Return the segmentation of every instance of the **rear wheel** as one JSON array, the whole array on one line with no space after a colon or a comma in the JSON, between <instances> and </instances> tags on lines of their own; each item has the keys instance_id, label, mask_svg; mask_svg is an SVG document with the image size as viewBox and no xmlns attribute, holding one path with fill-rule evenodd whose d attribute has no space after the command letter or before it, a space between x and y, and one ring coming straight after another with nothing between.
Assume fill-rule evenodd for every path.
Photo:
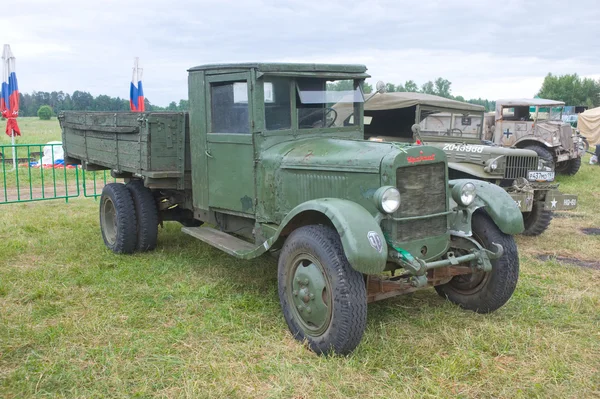
<instances>
[{"instance_id":1,"label":"rear wheel","mask_svg":"<svg viewBox=\"0 0 600 399\"><path fill-rule=\"evenodd\" d=\"M556 172L561 174L573 176L577 173L581 166L581 157L577 157L566 161L557 163L556 168Z\"/></svg>"},{"instance_id":2,"label":"rear wheel","mask_svg":"<svg viewBox=\"0 0 600 399\"><path fill-rule=\"evenodd\" d=\"M280 254L278 265L278 275L279 297L285 319L294 337L301 341L306 340L310 348L318 354L348 354L359 344L365 329L367 311L365 282L362 274L352 269L344 253L338 233L330 227L319 225L312 225L298 228L288 237Z\"/></svg>"},{"instance_id":3,"label":"rear wheel","mask_svg":"<svg viewBox=\"0 0 600 399\"><path fill-rule=\"evenodd\" d=\"M129 191L123 184L117 183L110 183L103 187L100 203L100 223L102 235L105 245L111 250L116 253L132 253L136 248L137 239L136 222L136 215L133 200Z\"/></svg>"},{"instance_id":4,"label":"rear wheel","mask_svg":"<svg viewBox=\"0 0 600 399\"><path fill-rule=\"evenodd\" d=\"M466 275L455 276L448 283L434 287L438 294L463 308L480 313L488 313L496 310L505 304L511 297L516 287L519 273L519 262L517 248L513 237L502 233L490 217L485 212L478 212L473 215L472 222L473 238L485 248L493 251L493 243L501 244L504 251L502 256L498 259L492 260L492 272L478 272Z\"/></svg>"},{"instance_id":5,"label":"rear wheel","mask_svg":"<svg viewBox=\"0 0 600 399\"><path fill-rule=\"evenodd\" d=\"M522 234L528 236L534 236L541 235L549 226L553 217L552 211L546 210L544 208L544 202L541 200L534 200L531 212L523 212L523 218L525 229Z\"/></svg>"},{"instance_id":6,"label":"rear wheel","mask_svg":"<svg viewBox=\"0 0 600 399\"><path fill-rule=\"evenodd\" d=\"M131 180L126 186L132 197L135 209L137 225L137 241L136 250L144 252L155 249L157 243L158 227L158 213L155 199L150 189L146 188L141 180Z\"/></svg>"}]
</instances>

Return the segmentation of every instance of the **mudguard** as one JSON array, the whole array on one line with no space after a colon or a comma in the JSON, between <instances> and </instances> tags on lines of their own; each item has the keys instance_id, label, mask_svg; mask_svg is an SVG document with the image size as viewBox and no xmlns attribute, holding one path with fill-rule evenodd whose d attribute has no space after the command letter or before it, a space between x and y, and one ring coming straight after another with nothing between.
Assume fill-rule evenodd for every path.
<instances>
[{"instance_id":1,"label":"mudguard","mask_svg":"<svg viewBox=\"0 0 600 399\"><path fill-rule=\"evenodd\" d=\"M518 206L508 193L502 188L494 184L478 180L466 179L457 179L448 181L451 188L460 183L466 182L470 182L475 185L476 189L477 197L472 204L467 208L471 215L477 209L484 208L495 223L503 233L512 235L524 232L524 224L522 214ZM456 207L456 203L452 200L452 208Z\"/></svg>"},{"instance_id":2,"label":"mudguard","mask_svg":"<svg viewBox=\"0 0 600 399\"><path fill-rule=\"evenodd\" d=\"M354 202L336 198L325 198L307 201L297 206L285 217L275 235L269 239L269 243L274 243L280 235L292 221L302 217L302 213L309 212L317 212L327 217L331 222L339 234L345 254L353 269L366 274L374 274L382 272L386 266L388 251L386 242L378 221L362 206Z\"/></svg>"}]
</instances>

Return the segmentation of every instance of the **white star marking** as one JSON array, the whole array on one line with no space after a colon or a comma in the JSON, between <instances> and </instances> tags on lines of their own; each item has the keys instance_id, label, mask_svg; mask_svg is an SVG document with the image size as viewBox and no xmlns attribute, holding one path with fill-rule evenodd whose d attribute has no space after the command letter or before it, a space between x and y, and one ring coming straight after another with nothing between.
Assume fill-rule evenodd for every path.
<instances>
[{"instance_id":1,"label":"white star marking","mask_svg":"<svg viewBox=\"0 0 600 399\"><path fill-rule=\"evenodd\" d=\"M553 200L551 202L551 207L554 208L556 207L557 203L556 199L554 197Z\"/></svg>"}]
</instances>

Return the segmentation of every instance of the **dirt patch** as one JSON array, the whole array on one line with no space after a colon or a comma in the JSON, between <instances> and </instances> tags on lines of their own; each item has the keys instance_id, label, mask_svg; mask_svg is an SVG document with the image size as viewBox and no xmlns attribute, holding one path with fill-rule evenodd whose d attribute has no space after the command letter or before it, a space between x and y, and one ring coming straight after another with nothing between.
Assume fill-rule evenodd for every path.
<instances>
[{"instance_id":1,"label":"dirt patch","mask_svg":"<svg viewBox=\"0 0 600 399\"><path fill-rule=\"evenodd\" d=\"M600 235L600 228L582 228L581 230L584 234L589 235Z\"/></svg>"},{"instance_id":2,"label":"dirt patch","mask_svg":"<svg viewBox=\"0 0 600 399\"><path fill-rule=\"evenodd\" d=\"M564 212L556 211L554 212L553 213L553 218L568 218L566 219L575 218L585 218L585 216L584 214L569 212Z\"/></svg>"},{"instance_id":3,"label":"dirt patch","mask_svg":"<svg viewBox=\"0 0 600 399\"><path fill-rule=\"evenodd\" d=\"M583 260L576 258L547 255L542 254L535 257L540 260L545 261L551 260L556 261L560 263L564 263L597 270L600 270L600 262L596 262Z\"/></svg>"}]
</instances>

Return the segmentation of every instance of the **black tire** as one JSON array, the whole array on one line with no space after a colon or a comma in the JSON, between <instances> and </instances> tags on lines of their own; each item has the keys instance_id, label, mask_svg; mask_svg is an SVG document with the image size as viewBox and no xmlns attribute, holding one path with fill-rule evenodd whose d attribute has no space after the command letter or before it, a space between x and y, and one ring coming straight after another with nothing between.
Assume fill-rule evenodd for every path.
<instances>
[{"instance_id":1,"label":"black tire","mask_svg":"<svg viewBox=\"0 0 600 399\"><path fill-rule=\"evenodd\" d=\"M493 267L491 273L480 272L467 275L455 276L450 282L435 287L437 293L463 308L480 313L488 313L496 310L505 304L511 297L516 287L519 273L519 261L517 247L513 237L502 233L490 217L485 213L480 211L473 215L472 223L473 237L485 248L492 249L492 242L502 245L504 251L502 257L491 262Z\"/></svg>"},{"instance_id":2,"label":"black tire","mask_svg":"<svg viewBox=\"0 0 600 399\"><path fill-rule=\"evenodd\" d=\"M278 291L284 317L294 337L300 341L306 340L311 350L319 354L348 354L359 344L365 330L367 314L366 289L365 282L362 274L352 269L344 253L338 233L330 227L321 225L312 225L302 227L292 232L285 242L279 258L278 267ZM311 305L315 312L309 315ZM325 313L321 320L317 315Z\"/></svg>"},{"instance_id":3,"label":"black tire","mask_svg":"<svg viewBox=\"0 0 600 399\"><path fill-rule=\"evenodd\" d=\"M555 167L556 172L561 174L571 176L577 173L581 166L581 157L577 157L566 161L557 163L556 168Z\"/></svg>"},{"instance_id":4,"label":"black tire","mask_svg":"<svg viewBox=\"0 0 600 399\"><path fill-rule=\"evenodd\" d=\"M130 191L123 184L117 183L111 183L104 186L100 201L100 223L102 235L105 244L109 249L115 253L120 253L129 254L135 251L137 242L136 219L134 204Z\"/></svg>"},{"instance_id":5,"label":"black tire","mask_svg":"<svg viewBox=\"0 0 600 399\"><path fill-rule=\"evenodd\" d=\"M541 145L529 145L523 148L526 149L534 151L538 154L538 157L542 159L546 162L546 166L551 167L553 170L555 166L555 160L554 156L551 151Z\"/></svg>"},{"instance_id":6,"label":"black tire","mask_svg":"<svg viewBox=\"0 0 600 399\"><path fill-rule=\"evenodd\" d=\"M126 186L132 197L135 209L137 225L137 241L136 250L142 252L149 251L156 248L158 231L158 212L155 199L150 189L146 188L141 180L131 180Z\"/></svg>"},{"instance_id":7,"label":"black tire","mask_svg":"<svg viewBox=\"0 0 600 399\"><path fill-rule=\"evenodd\" d=\"M522 234L526 236L536 236L540 235L548 229L553 217L553 212L548 210L544 210L544 202L541 200L535 200L533 204L531 212L523 212L523 218L525 229Z\"/></svg>"}]
</instances>

